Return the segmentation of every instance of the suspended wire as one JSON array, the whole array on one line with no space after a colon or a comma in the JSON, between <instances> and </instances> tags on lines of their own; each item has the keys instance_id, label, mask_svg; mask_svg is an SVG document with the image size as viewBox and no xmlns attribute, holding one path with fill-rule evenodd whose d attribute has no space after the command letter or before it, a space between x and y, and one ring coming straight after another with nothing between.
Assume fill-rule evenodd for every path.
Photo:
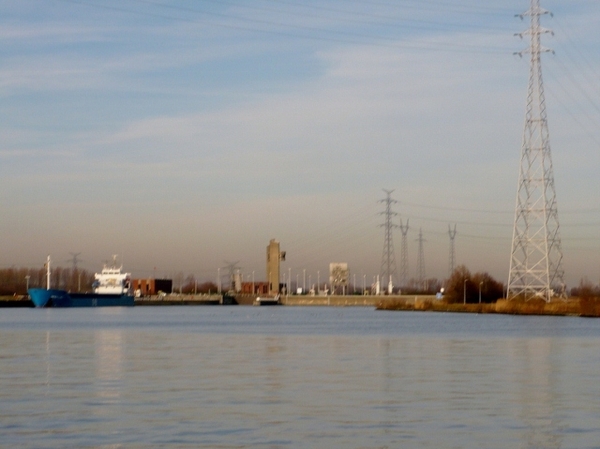
<instances>
[{"instance_id":1,"label":"suspended wire","mask_svg":"<svg viewBox=\"0 0 600 449\"><path fill-rule=\"evenodd\" d=\"M346 242L352 242L356 244L362 241L371 241L379 224L378 220L381 213L364 214L367 210L371 210L373 206L366 204L362 209L354 211L316 230L311 230L311 235L288 241L288 247L295 248L296 254L314 253L316 248L320 254L324 248ZM442 223L446 224L450 222L464 226L506 229L512 227L512 222L488 222L472 220L455 220L443 218L402 213L401 215L406 217L410 220L418 220L424 223ZM426 209L435 210L499 214L513 214L515 211L501 211L444 207L404 202L398 203ZM505 237L498 237L468 234L462 234L463 237L473 238L493 241L511 239L508 232ZM600 226L600 222L587 222L585 223L563 224L564 228L582 227L595 227ZM580 209L570 211L570 213L598 213L600 209ZM446 232L435 231L430 227L428 234L445 236Z\"/></svg>"},{"instance_id":2,"label":"suspended wire","mask_svg":"<svg viewBox=\"0 0 600 449\"><path fill-rule=\"evenodd\" d=\"M592 72L596 72L593 67L581 50L582 45L575 44L570 36L564 28L559 24L561 31L571 43L571 47L561 46L562 52L560 52L551 60L556 62L559 69L565 76L565 78L584 99L585 102L592 108L592 112L598 113L599 116L593 116L590 112L589 107L585 107L581 102L577 101L573 104L577 109L591 124L591 128L586 126L572 111L561 98L559 98L550 86L547 88L552 97L560 104L565 111L574 121L596 145L600 146L600 141L595 132L597 129L597 124L600 118L600 107L596 101L600 96L600 90L598 90L598 81L587 77L588 70L583 69L576 58L571 53L572 48L577 50L580 56ZM569 89L562 83L560 78L553 72L550 65L546 64L545 69L551 76L554 84L558 85L564 94L572 103L575 99L573 95L573 89ZM569 66L562 58L562 53L566 56L579 75L584 75L587 79L587 86L584 87L579 81ZM596 91L596 95L590 95L588 89L591 85Z\"/></svg>"},{"instance_id":3,"label":"suspended wire","mask_svg":"<svg viewBox=\"0 0 600 449\"><path fill-rule=\"evenodd\" d=\"M398 42L398 38L386 37L341 30L326 29L313 26L284 23L238 16L210 11L200 11L196 9L162 3L150 0L131 0L140 3L147 4L184 12L191 12L203 15L235 20L242 23L265 26L273 26L279 28L294 29L298 31L306 31L319 33L319 35L308 34L297 34L287 31L259 28L230 23L218 22L194 18L169 15L95 3L87 0L56 0L69 3L151 17L191 23L202 23L212 27L232 29L297 38L320 41L326 41L362 45L435 51L445 51L463 53L507 53L507 49L500 47L492 47L488 45L483 45L435 41L419 40L408 42L404 41Z\"/></svg>"},{"instance_id":4,"label":"suspended wire","mask_svg":"<svg viewBox=\"0 0 600 449\"><path fill-rule=\"evenodd\" d=\"M455 212L470 212L474 213L497 214L514 214L514 210L501 210L479 209L461 208L455 207L441 206L407 202L403 201L399 201L399 204L414 207L436 210L439 210ZM596 213L600 212L600 208L588 208L584 209L573 209L561 210L561 213L567 213L571 214L582 213Z\"/></svg>"},{"instance_id":5,"label":"suspended wire","mask_svg":"<svg viewBox=\"0 0 600 449\"><path fill-rule=\"evenodd\" d=\"M575 76L567 66L562 60L561 58L556 58L556 60L560 65L563 71L567 76L568 78L579 92L589 103L594 110L600 114L600 107L593 101L592 96L589 95L582 86L577 80Z\"/></svg>"},{"instance_id":6,"label":"suspended wire","mask_svg":"<svg viewBox=\"0 0 600 449\"><path fill-rule=\"evenodd\" d=\"M597 145L600 147L600 140L593 131L582 122L579 118L565 103L562 99L557 96L551 86L546 89L550 94L561 106L564 110L590 139ZM554 84L558 85L560 89L566 96L572 98L570 92L549 68L547 71L552 78ZM580 103L575 103L575 105L581 114L583 114L590 122L593 125L597 124L597 118L596 121Z\"/></svg>"},{"instance_id":7,"label":"suspended wire","mask_svg":"<svg viewBox=\"0 0 600 449\"><path fill-rule=\"evenodd\" d=\"M473 212L478 213L501 214L513 214L515 210L493 210L479 209L457 208L453 207L441 206L426 205L422 204L399 201L400 204L415 207L430 209L449 211L458 212Z\"/></svg>"},{"instance_id":8,"label":"suspended wire","mask_svg":"<svg viewBox=\"0 0 600 449\"><path fill-rule=\"evenodd\" d=\"M445 219L441 219L430 217L415 216L411 215L410 218L412 218L428 222L433 222L440 223L438 222L447 223L450 221L454 224L469 225L487 227L512 227L512 223L506 222L508 223L499 223L495 222L493 223L485 222L463 221L452 220Z\"/></svg>"},{"instance_id":9,"label":"suspended wire","mask_svg":"<svg viewBox=\"0 0 600 449\"><path fill-rule=\"evenodd\" d=\"M494 13L499 14L513 16L515 11L507 8L493 7L480 4L475 6L470 4L458 3L452 0L447 2L441 1L420 0L405 2L407 1L394 2L396 3L374 0L349 0L356 3L399 8L408 8L422 10L439 12L439 7L444 7L446 11L477 15Z\"/></svg>"},{"instance_id":10,"label":"suspended wire","mask_svg":"<svg viewBox=\"0 0 600 449\"><path fill-rule=\"evenodd\" d=\"M596 89L597 98L600 98L600 86L598 82L600 79L600 75L599 68L592 65L588 57L583 53L582 48L585 46L580 42L576 43L571 36L565 27L562 26L561 22L557 20L558 27L561 34L565 36L567 40L571 43L570 49L574 49L587 67L588 70L581 68L578 73L582 74L586 79L588 85ZM580 66L579 65L577 58L573 57L570 51L563 51L574 65ZM589 72L594 74L596 78L589 77ZM566 50L566 47L561 46L562 50Z\"/></svg>"},{"instance_id":11,"label":"suspended wire","mask_svg":"<svg viewBox=\"0 0 600 449\"><path fill-rule=\"evenodd\" d=\"M288 248L292 248L296 257L304 260L308 263L316 263L322 259L323 255L333 256L342 253L348 248L359 246L364 243L373 242L373 236L377 234L376 228L378 224L377 219L380 214L369 214L366 218L361 214L355 214L352 221L352 215L343 218L334 224L330 224L316 233L320 236L314 238L314 232L309 236L288 243ZM410 220L418 220L426 224L446 223L450 221L455 224L477 228L486 227L494 227L504 229L512 227L512 223L494 223L474 221L457 221L427 216L406 215ZM511 238L510 232L503 232L504 236L485 235L469 233L464 233L459 230L458 234L462 240L486 241L492 243L510 244ZM429 226L421 227L427 236L448 237L446 232ZM563 228L580 228L589 227L596 228L600 226L600 222L563 224ZM575 237L586 241L598 241L592 237ZM452 208L440 208L433 205L432 209L442 209L447 210ZM573 238L562 238L567 242L574 240ZM440 242L441 238L435 240Z\"/></svg>"},{"instance_id":12,"label":"suspended wire","mask_svg":"<svg viewBox=\"0 0 600 449\"><path fill-rule=\"evenodd\" d=\"M376 25L381 25L398 27L400 22L405 24L401 28L414 28L419 29L422 27L416 27L412 24L423 24L438 27L437 30L443 29L443 27L456 28L463 30L467 28L477 29L486 31L497 30L505 31L507 27L497 27L475 24L471 22L465 23L438 22L413 18L407 19L393 18L388 15L377 14L361 11L354 11L345 9L335 8L319 5L309 4L286 0L265 0L273 3L294 6L305 9L345 14L361 17L383 20L383 22L372 22L360 20L345 19L339 16L334 17L336 20L347 21L354 23ZM321 18L322 16L315 14L311 14L307 17L317 17ZM247 8L251 6L244 5L238 5ZM210 0L218 3L221 0ZM401 12L406 12L404 6ZM399 5L394 5L399 10ZM292 14L298 14L296 11Z\"/></svg>"}]
</instances>

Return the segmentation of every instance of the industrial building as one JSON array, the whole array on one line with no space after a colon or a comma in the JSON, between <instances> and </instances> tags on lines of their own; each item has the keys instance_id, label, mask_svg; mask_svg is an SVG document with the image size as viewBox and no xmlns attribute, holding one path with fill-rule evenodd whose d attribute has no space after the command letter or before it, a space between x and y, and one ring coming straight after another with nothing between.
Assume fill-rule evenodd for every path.
<instances>
[{"instance_id":1,"label":"industrial building","mask_svg":"<svg viewBox=\"0 0 600 449\"><path fill-rule=\"evenodd\" d=\"M163 293L168 294L172 293L173 283L172 279L157 279L152 278L148 279L132 279L131 282L132 290L136 296L152 296L157 295L162 292Z\"/></svg>"}]
</instances>

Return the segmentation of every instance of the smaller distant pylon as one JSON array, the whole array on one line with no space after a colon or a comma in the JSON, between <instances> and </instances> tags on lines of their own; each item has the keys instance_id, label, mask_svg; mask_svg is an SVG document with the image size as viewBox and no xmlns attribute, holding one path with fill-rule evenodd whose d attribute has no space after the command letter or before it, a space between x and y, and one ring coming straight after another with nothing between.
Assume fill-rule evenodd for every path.
<instances>
[{"instance_id":1,"label":"smaller distant pylon","mask_svg":"<svg viewBox=\"0 0 600 449\"><path fill-rule=\"evenodd\" d=\"M396 276L396 264L392 233L393 229L399 227L393 223L393 217L398 214L392 211L392 204L397 203L397 201L393 200L391 197L393 190L383 190L386 194L386 199L380 201L378 202L385 203L386 207L385 211L380 213L381 215L385 215L385 223L379 225L385 229L385 235L383 252L381 266L382 281L385 283L386 278L388 279L388 283L393 290L392 279L395 274Z\"/></svg>"},{"instance_id":2,"label":"smaller distant pylon","mask_svg":"<svg viewBox=\"0 0 600 449\"><path fill-rule=\"evenodd\" d=\"M457 232L456 227L456 223L453 228L448 224L448 232L450 240L449 261L449 276L451 276L454 271L455 265L455 239Z\"/></svg>"},{"instance_id":3,"label":"smaller distant pylon","mask_svg":"<svg viewBox=\"0 0 600 449\"><path fill-rule=\"evenodd\" d=\"M400 287L406 287L408 280L408 247L407 236L409 228L409 219L407 219L406 224L403 224L402 220L400 220L400 229L402 234L401 247L401 254L400 277Z\"/></svg>"},{"instance_id":4,"label":"smaller distant pylon","mask_svg":"<svg viewBox=\"0 0 600 449\"><path fill-rule=\"evenodd\" d=\"M418 244L418 255L417 274L417 278L420 286L423 287L425 282L425 271L424 248L424 244L425 240L423 237L422 229L420 227L419 232L419 236L417 240Z\"/></svg>"}]
</instances>

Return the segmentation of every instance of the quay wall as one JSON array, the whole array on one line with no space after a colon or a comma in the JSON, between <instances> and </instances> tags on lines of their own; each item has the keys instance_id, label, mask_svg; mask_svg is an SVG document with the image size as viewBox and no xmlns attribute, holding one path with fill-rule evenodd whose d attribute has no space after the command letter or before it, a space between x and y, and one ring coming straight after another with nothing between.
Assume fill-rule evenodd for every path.
<instances>
[{"instance_id":1,"label":"quay wall","mask_svg":"<svg viewBox=\"0 0 600 449\"><path fill-rule=\"evenodd\" d=\"M223 299L221 295L216 294L212 295L193 295L171 294L166 296L162 295L146 296L134 299L135 306L158 306L181 305L219 305L223 303Z\"/></svg>"},{"instance_id":2,"label":"quay wall","mask_svg":"<svg viewBox=\"0 0 600 449\"><path fill-rule=\"evenodd\" d=\"M357 295L304 296L294 296L285 296L281 298L281 304L289 306L331 306L336 307L349 306L378 307L384 303L389 301L402 300L408 304L416 305L425 300L432 300L436 296L394 295L395 296Z\"/></svg>"}]
</instances>

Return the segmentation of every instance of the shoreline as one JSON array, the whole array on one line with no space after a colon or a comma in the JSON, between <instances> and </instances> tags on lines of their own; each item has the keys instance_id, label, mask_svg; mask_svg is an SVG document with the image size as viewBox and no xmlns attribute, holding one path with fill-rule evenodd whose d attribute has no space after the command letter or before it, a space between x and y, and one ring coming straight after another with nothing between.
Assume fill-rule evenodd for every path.
<instances>
[{"instance_id":1,"label":"shoreline","mask_svg":"<svg viewBox=\"0 0 600 449\"><path fill-rule=\"evenodd\" d=\"M527 301L520 299L507 300L502 298L493 303L448 303L444 300L439 300L434 297L424 298L419 299L401 298L391 298L383 301L377 306L377 310L396 311L409 311L463 313L517 315L538 316L555 316L600 317L600 298L581 298L555 299L548 303L540 299L532 299Z\"/></svg>"},{"instance_id":2,"label":"shoreline","mask_svg":"<svg viewBox=\"0 0 600 449\"><path fill-rule=\"evenodd\" d=\"M512 300L500 299L494 303L448 303L443 299L439 299L432 295L423 295L379 296L370 295L360 296L356 295L300 296L281 296L280 305L294 307L310 306L315 307L372 307L380 311L403 311L518 315L543 316L559 316L600 317L600 298L580 298L556 299L548 303L540 299L534 299L527 301L516 299ZM236 305L245 306L252 305L254 297L250 295L239 295L235 297L231 297L212 294L213 295L175 295L135 298L135 306L191 306L214 305ZM34 308L32 301L24 296L2 296L0 300L0 308ZM235 298L235 303L229 300Z\"/></svg>"}]
</instances>

